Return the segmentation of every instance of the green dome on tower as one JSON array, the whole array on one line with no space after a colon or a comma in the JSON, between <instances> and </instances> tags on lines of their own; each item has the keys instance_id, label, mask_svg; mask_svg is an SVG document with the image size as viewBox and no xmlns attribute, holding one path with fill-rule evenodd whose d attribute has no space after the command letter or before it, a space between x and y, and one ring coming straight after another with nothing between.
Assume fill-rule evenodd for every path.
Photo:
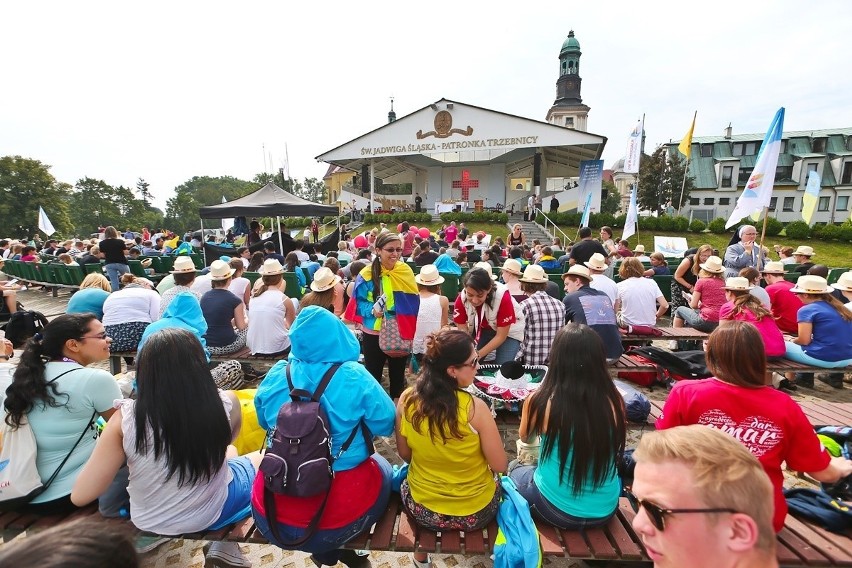
<instances>
[{"instance_id":1,"label":"green dome on tower","mask_svg":"<svg viewBox=\"0 0 852 568\"><path fill-rule=\"evenodd\" d=\"M560 55L564 54L567 52L580 52L580 45L577 39L575 38L573 30L570 30L568 36L564 42L560 51Z\"/></svg>"}]
</instances>

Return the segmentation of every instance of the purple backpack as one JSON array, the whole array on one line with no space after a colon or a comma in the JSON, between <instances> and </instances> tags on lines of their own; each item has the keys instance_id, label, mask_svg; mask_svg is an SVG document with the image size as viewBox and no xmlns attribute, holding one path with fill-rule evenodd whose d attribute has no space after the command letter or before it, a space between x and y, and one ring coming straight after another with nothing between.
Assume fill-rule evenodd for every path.
<instances>
[{"instance_id":1,"label":"purple backpack","mask_svg":"<svg viewBox=\"0 0 852 568\"><path fill-rule=\"evenodd\" d=\"M315 391L311 393L303 389L293 388L289 363L286 372L291 400L280 408L269 446L266 451L259 467L259 475L263 476L265 515L270 529L281 546L299 546L308 540L315 532L323 513L331 487L333 476L332 463L348 449L360 427L370 447L371 439L362 420L353 430L342 446L336 457L331 455L332 441L329 418L319 401L340 364L334 364L325 373ZM278 494L296 497L310 497L325 493L325 497L302 538L292 541L281 539L277 529L277 516L274 495Z\"/></svg>"}]
</instances>

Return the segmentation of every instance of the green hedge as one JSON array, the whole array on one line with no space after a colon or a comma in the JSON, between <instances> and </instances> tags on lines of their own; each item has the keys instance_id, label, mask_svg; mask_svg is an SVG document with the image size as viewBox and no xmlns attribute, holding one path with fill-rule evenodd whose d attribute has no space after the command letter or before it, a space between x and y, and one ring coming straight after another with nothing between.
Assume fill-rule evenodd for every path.
<instances>
[{"instance_id":1,"label":"green hedge","mask_svg":"<svg viewBox=\"0 0 852 568\"><path fill-rule=\"evenodd\" d=\"M788 238L799 240L808 238L811 231L809 225L803 221L794 221L789 223L785 227L785 233Z\"/></svg>"},{"instance_id":2,"label":"green hedge","mask_svg":"<svg viewBox=\"0 0 852 568\"><path fill-rule=\"evenodd\" d=\"M498 223L504 224L508 223L508 214L489 211L481 212L448 212L440 214L440 218L443 223L448 223L452 221L469 223L470 222L475 222ZM431 222L432 216L426 213L427 222Z\"/></svg>"},{"instance_id":3,"label":"green hedge","mask_svg":"<svg viewBox=\"0 0 852 568\"><path fill-rule=\"evenodd\" d=\"M699 219L694 219L689 225L689 231L694 232L703 232L706 227L705 223Z\"/></svg>"},{"instance_id":4,"label":"green hedge","mask_svg":"<svg viewBox=\"0 0 852 568\"><path fill-rule=\"evenodd\" d=\"M392 223L397 224L403 222L407 222L418 225L424 223L429 223L433 220L431 214L427 213L419 213L408 212L404 213L382 214L366 214L364 217L364 224Z\"/></svg>"}]
</instances>

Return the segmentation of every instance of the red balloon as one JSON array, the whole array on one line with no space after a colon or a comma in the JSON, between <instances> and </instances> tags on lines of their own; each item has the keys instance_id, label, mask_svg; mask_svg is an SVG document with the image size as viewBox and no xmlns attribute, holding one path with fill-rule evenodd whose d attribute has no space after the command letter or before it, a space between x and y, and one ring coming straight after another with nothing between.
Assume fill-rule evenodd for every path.
<instances>
[{"instance_id":1,"label":"red balloon","mask_svg":"<svg viewBox=\"0 0 852 568\"><path fill-rule=\"evenodd\" d=\"M415 232L413 233L418 234L419 229L415 226L411 225L413 226L410 226L409 230Z\"/></svg>"},{"instance_id":2,"label":"red balloon","mask_svg":"<svg viewBox=\"0 0 852 568\"><path fill-rule=\"evenodd\" d=\"M402 223L399 223L397 226L397 232L400 233L402 232Z\"/></svg>"},{"instance_id":3,"label":"red balloon","mask_svg":"<svg viewBox=\"0 0 852 568\"><path fill-rule=\"evenodd\" d=\"M366 238L362 235L359 235L355 237L354 242L354 246L357 248L367 248L368 244L368 242Z\"/></svg>"},{"instance_id":4,"label":"red balloon","mask_svg":"<svg viewBox=\"0 0 852 568\"><path fill-rule=\"evenodd\" d=\"M429 229L424 227L419 229L419 236L425 239L429 237L430 235L430 231Z\"/></svg>"}]
</instances>

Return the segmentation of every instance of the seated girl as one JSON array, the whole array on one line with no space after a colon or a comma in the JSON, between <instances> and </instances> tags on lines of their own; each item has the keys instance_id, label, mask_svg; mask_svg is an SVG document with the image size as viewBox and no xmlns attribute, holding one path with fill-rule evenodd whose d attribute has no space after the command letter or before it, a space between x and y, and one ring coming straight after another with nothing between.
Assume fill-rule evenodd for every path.
<instances>
[{"instance_id":1,"label":"seated girl","mask_svg":"<svg viewBox=\"0 0 852 568\"><path fill-rule=\"evenodd\" d=\"M552 344L549 372L541 387L524 401L518 438L524 443L541 436L539 465L523 465L513 462L509 473L521 493L529 503L534 516L563 529L573 530L605 525L616 511L621 490L621 482L616 470L616 458L624 451L626 430L622 398L611 379L607 367L605 350L599 335L587 325L569 323L558 332Z\"/></svg>"}]
</instances>

